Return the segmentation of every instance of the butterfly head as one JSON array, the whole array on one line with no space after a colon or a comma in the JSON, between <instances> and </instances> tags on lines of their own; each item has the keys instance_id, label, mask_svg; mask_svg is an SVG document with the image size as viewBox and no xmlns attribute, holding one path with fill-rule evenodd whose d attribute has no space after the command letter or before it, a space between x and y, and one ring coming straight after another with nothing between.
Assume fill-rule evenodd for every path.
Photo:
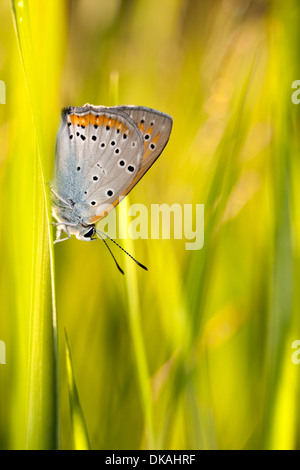
<instances>
[{"instance_id":1,"label":"butterfly head","mask_svg":"<svg viewBox=\"0 0 300 470\"><path fill-rule=\"evenodd\" d=\"M77 239L84 241L92 241L96 239L97 238L92 238L96 232L95 227L94 225L84 226L82 225L78 227L75 233Z\"/></svg>"}]
</instances>

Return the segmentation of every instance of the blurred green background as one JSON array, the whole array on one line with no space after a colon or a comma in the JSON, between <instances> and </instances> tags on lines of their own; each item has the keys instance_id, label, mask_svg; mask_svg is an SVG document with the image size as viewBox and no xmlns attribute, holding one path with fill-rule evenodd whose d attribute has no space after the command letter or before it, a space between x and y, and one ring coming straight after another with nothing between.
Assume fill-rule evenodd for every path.
<instances>
[{"instance_id":1,"label":"blurred green background","mask_svg":"<svg viewBox=\"0 0 300 470\"><path fill-rule=\"evenodd\" d=\"M46 448L143 449L300 449L299 382L300 365L292 364L292 342L300 338L299 250L300 240L299 107L291 102L293 80L300 79L299 44L300 4L295 0L118 0L22 0L16 1L0 0L0 79L6 83L6 104L0 104L0 218L0 339L6 343L6 364L0 364L0 449ZM49 226L49 188L54 160L55 137L62 107L87 103L98 105L131 104L147 106L169 113L175 119L171 138L163 154L129 196L130 203L155 204L205 204L205 243L200 251L186 251L185 240L128 240L119 242L150 269L148 273L141 270L119 250L112 248L126 275L121 277L103 243L82 243L74 238L53 248ZM66 363L65 329L68 335L73 367ZM56 354L56 327L53 334L52 316L58 323L58 360Z\"/></svg>"}]
</instances>

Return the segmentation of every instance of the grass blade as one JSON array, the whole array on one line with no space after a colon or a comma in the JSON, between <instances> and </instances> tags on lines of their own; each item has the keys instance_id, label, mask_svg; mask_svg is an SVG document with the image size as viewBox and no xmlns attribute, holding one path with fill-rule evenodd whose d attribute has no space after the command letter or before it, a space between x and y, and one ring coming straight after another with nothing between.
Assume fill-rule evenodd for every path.
<instances>
[{"instance_id":1,"label":"grass blade","mask_svg":"<svg viewBox=\"0 0 300 470\"><path fill-rule=\"evenodd\" d=\"M33 214L32 225L33 237L32 252L28 253L32 261L31 276L25 276L31 296L30 308L28 313L29 333L29 367L26 380L27 400L24 404L24 412L27 416L26 445L27 449L58 449L59 432L58 411L58 390L57 375L58 367L56 319L52 233L50 229L50 210L49 197L45 185L50 166L50 154L47 150L52 137L52 128L46 118L49 111L48 96L56 86L56 81L46 80L52 72L46 69L53 65L51 52L44 46L51 43L56 33L49 27L56 16L59 6L56 1L42 5L24 0L18 2L13 0L12 7L18 44L31 108L32 120L28 119L24 122L31 127L26 131L33 134L33 151L28 149L25 154L30 160L33 175L32 186L25 189L23 196L28 198L28 206L32 206L31 190L33 194ZM31 145L30 139L26 139L25 145Z\"/></svg>"},{"instance_id":2,"label":"grass blade","mask_svg":"<svg viewBox=\"0 0 300 470\"><path fill-rule=\"evenodd\" d=\"M69 342L66 330L65 331L65 339L66 361L66 365L68 382L70 409L72 428L73 442L75 450L89 450L90 447L89 442L87 430L84 418L79 399L78 392L75 380L73 367L71 354Z\"/></svg>"},{"instance_id":3,"label":"grass blade","mask_svg":"<svg viewBox=\"0 0 300 470\"><path fill-rule=\"evenodd\" d=\"M128 318L135 361L138 384L140 392L140 398L144 417L145 427L146 448L154 450L155 446L153 424L153 416L150 380L146 355L140 320L141 315L138 285L136 270L136 264L126 255L126 264L125 277L128 307ZM110 92L112 104L117 106L118 102L118 81L119 77L117 71L112 71L110 78ZM127 230L127 216L125 202L123 207L119 208L121 215L120 219L122 224L123 230ZM134 248L132 240L128 238L125 241L125 249L134 257ZM129 205L129 196L127 196L126 201Z\"/></svg>"}]
</instances>

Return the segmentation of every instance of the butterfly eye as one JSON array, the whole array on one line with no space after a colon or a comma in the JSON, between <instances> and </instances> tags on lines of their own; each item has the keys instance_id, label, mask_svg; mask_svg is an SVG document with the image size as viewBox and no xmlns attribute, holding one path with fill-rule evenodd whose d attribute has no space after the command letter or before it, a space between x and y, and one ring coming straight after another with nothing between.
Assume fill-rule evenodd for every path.
<instances>
[{"instance_id":1,"label":"butterfly eye","mask_svg":"<svg viewBox=\"0 0 300 470\"><path fill-rule=\"evenodd\" d=\"M84 235L84 238L90 238L94 235L95 231L94 227L93 227L87 231Z\"/></svg>"}]
</instances>

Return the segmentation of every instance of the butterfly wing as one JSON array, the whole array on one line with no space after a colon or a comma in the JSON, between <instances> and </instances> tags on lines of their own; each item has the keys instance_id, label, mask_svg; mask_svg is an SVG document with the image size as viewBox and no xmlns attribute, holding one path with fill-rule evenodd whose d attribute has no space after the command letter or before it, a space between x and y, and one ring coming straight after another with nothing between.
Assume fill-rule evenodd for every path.
<instances>
[{"instance_id":1,"label":"butterfly wing","mask_svg":"<svg viewBox=\"0 0 300 470\"><path fill-rule=\"evenodd\" d=\"M150 108L139 106L122 106L113 108L111 109L116 109L129 115L132 120L138 125L143 138L144 144L142 161L140 169L134 180L128 188L126 193L127 195L134 186L144 175L160 155L168 142L172 128L173 120L169 115Z\"/></svg>"},{"instance_id":2,"label":"butterfly wing","mask_svg":"<svg viewBox=\"0 0 300 470\"><path fill-rule=\"evenodd\" d=\"M75 212L83 223L93 224L102 218L123 199L141 178L159 156L168 141L172 126L172 117L149 108L132 106L110 107L95 107L88 104L82 107L71 107L63 109L61 122L57 136L55 174L54 179L54 190L62 198L73 206Z\"/></svg>"},{"instance_id":3,"label":"butterfly wing","mask_svg":"<svg viewBox=\"0 0 300 470\"><path fill-rule=\"evenodd\" d=\"M126 113L109 108L88 105L79 108L71 107L63 110L61 124L57 136L55 174L53 188L57 194L72 205L77 215L84 223L91 224L105 211L118 203L118 199L135 178L140 168L143 154L143 139L137 126Z\"/></svg>"},{"instance_id":4,"label":"butterfly wing","mask_svg":"<svg viewBox=\"0 0 300 470\"><path fill-rule=\"evenodd\" d=\"M125 114L135 123L139 130L142 138L143 144L142 158L139 170L132 180L121 194L119 194L118 198L106 211L99 214L95 217L91 219L90 223L94 223L101 219L125 197L144 175L160 155L168 142L172 128L173 120L169 115L150 108L138 106L117 106L115 107L109 108L118 113Z\"/></svg>"}]
</instances>

